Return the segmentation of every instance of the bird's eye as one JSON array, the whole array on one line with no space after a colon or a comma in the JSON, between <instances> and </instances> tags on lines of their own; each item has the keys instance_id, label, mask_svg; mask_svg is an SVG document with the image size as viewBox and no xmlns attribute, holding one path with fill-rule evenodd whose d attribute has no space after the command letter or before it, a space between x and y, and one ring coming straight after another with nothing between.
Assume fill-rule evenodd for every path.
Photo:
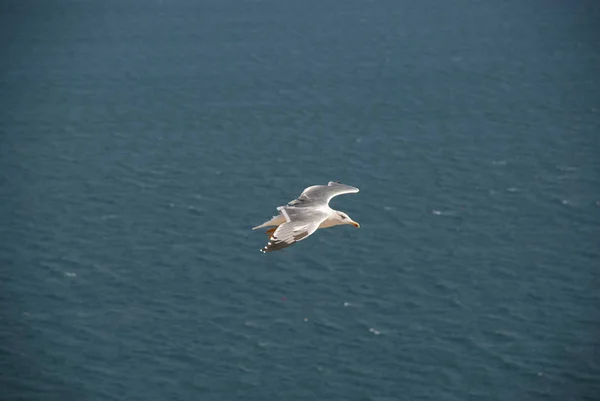
<instances>
[{"instance_id":1,"label":"bird's eye","mask_svg":"<svg viewBox=\"0 0 600 401\"><path fill-rule=\"evenodd\" d=\"M346 219L346 217L345 216L341 216L342 219Z\"/></svg>"}]
</instances>

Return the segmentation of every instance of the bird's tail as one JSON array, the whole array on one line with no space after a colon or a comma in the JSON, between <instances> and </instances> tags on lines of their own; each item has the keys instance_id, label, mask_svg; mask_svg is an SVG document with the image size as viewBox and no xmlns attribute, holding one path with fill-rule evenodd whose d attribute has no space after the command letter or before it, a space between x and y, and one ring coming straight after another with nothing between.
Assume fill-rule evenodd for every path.
<instances>
[{"instance_id":1,"label":"bird's tail","mask_svg":"<svg viewBox=\"0 0 600 401\"><path fill-rule=\"evenodd\" d=\"M254 230L270 226L278 226L284 223L285 221L285 217L281 215L277 215L272 218L272 219L267 221L260 225L252 228L252 230Z\"/></svg>"},{"instance_id":2,"label":"bird's tail","mask_svg":"<svg viewBox=\"0 0 600 401\"><path fill-rule=\"evenodd\" d=\"M252 230L260 229L261 228L266 227L268 226L267 222L264 223L258 226L253 227Z\"/></svg>"}]
</instances>

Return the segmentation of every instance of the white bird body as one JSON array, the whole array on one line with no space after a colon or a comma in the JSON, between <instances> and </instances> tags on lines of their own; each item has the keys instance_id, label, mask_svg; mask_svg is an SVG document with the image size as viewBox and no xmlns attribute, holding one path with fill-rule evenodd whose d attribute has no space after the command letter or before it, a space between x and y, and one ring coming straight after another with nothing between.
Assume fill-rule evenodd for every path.
<instances>
[{"instance_id":1,"label":"white bird body","mask_svg":"<svg viewBox=\"0 0 600 401\"><path fill-rule=\"evenodd\" d=\"M306 188L299 197L285 206L281 206L276 209L281 213L266 222L253 228L253 230L270 226L276 226L266 232L270 237L268 244L260 251L264 253L280 250L306 238L318 229L332 227L338 225L350 224L358 228L360 225L343 212L332 209L328 204L332 198L339 195L359 192L358 188L353 187L336 182L329 182L327 186L317 185Z\"/></svg>"},{"instance_id":2,"label":"white bird body","mask_svg":"<svg viewBox=\"0 0 600 401\"><path fill-rule=\"evenodd\" d=\"M334 226L348 223L341 220L337 218L337 211L329 207L321 209L323 212L328 214L328 218L319 225L318 229L329 228ZM253 226L253 230L271 226L278 226L287 222L283 214L278 214L280 215L275 216L270 220L258 226L254 227Z\"/></svg>"}]
</instances>

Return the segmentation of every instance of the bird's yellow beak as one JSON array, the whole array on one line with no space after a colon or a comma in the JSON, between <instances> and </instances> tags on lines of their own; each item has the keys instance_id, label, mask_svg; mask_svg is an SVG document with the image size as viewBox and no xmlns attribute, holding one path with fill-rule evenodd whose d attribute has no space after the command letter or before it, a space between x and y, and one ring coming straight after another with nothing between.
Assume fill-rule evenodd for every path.
<instances>
[{"instance_id":1,"label":"bird's yellow beak","mask_svg":"<svg viewBox=\"0 0 600 401\"><path fill-rule=\"evenodd\" d=\"M360 224L354 221L353 221L349 224L352 224L354 227L359 228L360 228Z\"/></svg>"}]
</instances>

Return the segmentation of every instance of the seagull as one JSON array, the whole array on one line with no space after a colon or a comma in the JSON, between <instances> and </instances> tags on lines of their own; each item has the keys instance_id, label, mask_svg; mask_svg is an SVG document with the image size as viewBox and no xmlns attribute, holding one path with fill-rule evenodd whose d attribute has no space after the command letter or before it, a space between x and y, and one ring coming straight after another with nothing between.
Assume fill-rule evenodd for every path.
<instances>
[{"instance_id":1,"label":"seagull","mask_svg":"<svg viewBox=\"0 0 600 401\"><path fill-rule=\"evenodd\" d=\"M329 208L329 203L332 198L339 195L355 193L359 192L358 188L336 182L329 182L327 186L323 185L316 185L306 188L298 198L290 202L285 206L278 207L279 214L268 221L252 229L254 230L270 226L277 226L266 231L270 236L269 240L266 246L259 250L263 253L267 253L280 250L290 246L308 237L320 228L327 228L338 225L349 224L359 229L359 223L354 222L346 213Z\"/></svg>"}]
</instances>

